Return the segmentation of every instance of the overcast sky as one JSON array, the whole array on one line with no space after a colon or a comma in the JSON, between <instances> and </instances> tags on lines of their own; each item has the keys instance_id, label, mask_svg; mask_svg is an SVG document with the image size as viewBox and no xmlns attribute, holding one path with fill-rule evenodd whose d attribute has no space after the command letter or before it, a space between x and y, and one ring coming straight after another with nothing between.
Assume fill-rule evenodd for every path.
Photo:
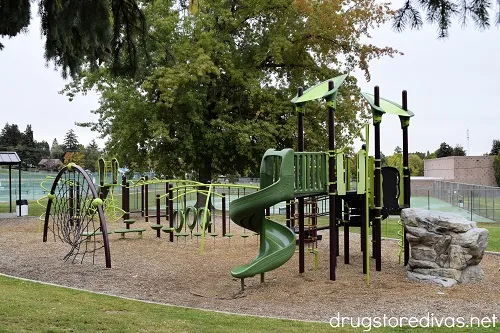
<instances>
[{"instance_id":1,"label":"overcast sky","mask_svg":"<svg viewBox=\"0 0 500 333\"><path fill-rule=\"evenodd\" d=\"M406 31L401 34L393 32L388 25L373 32L373 44L381 46L391 46L403 52L403 56L372 61L370 68L372 81L367 83L361 73L354 73L363 91L372 92L375 84L380 86L381 96L399 103L401 99L401 90L406 89L408 93L408 106L415 114L410 123L409 134L409 151L434 152L443 141L452 146L460 144L473 155L480 155L490 151L492 139L500 139L500 118L498 100L500 93L500 65L498 58L500 51L500 30L495 26L486 31L479 31L471 24L464 29L455 21L454 26L450 31L450 38L438 41L436 27L427 25L420 31ZM91 121L98 119L89 111L98 107L98 95L77 96L72 103L64 96L58 93L66 83L52 66L46 67L43 55L43 42L40 37L37 14L33 14L33 23L28 34L1 40L5 47L0 53L0 122L1 129L6 123L18 125L21 131L25 130L27 124L31 124L37 141L46 140L50 145L55 137L61 144L67 130L74 129L80 143L87 145L97 135L86 129L78 127L73 123ZM401 129L397 117L385 116L382 122L382 153L391 155L395 147L402 145ZM101 149L104 141L96 139ZM469 129L469 142L466 138Z\"/></svg>"}]
</instances>

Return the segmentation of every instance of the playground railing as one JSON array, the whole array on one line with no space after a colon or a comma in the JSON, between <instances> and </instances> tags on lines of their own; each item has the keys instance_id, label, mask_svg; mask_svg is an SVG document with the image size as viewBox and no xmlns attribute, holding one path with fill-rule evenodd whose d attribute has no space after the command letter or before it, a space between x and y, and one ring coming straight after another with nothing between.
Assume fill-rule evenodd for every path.
<instances>
[{"instance_id":1,"label":"playground railing","mask_svg":"<svg viewBox=\"0 0 500 333\"><path fill-rule=\"evenodd\" d=\"M327 154L323 152L295 152L294 156L295 178L294 186L295 190L295 194L299 194L326 193L327 191L328 174L327 163Z\"/></svg>"}]
</instances>

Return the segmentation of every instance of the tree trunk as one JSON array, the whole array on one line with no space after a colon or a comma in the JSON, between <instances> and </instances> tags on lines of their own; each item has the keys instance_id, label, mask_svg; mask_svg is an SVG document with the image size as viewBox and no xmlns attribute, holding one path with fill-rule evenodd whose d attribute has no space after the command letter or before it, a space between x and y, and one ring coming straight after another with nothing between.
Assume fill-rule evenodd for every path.
<instances>
[{"instance_id":1,"label":"tree trunk","mask_svg":"<svg viewBox=\"0 0 500 333\"><path fill-rule=\"evenodd\" d=\"M203 167L199 169L199 182L206 184L211 184L211 178L212 174L211 173L212 168L211 166L212 162L212 158L206 158L203 163ZM197 193L197 200L195 206L197 208L204 208L206 204L207 197L205 193ZM211 210L214 208L209 198L208 208ZM210 189L206 186L198 188L203 191L207 191Z\"/></svg>"}]
</instances>

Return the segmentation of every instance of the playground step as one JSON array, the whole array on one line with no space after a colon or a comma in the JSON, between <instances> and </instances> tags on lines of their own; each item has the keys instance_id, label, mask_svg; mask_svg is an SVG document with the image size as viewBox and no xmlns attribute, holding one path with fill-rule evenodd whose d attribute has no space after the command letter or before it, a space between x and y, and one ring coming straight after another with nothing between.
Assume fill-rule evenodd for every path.
<instances>
[{"instance_id":1,"label":"playground step","mask_svg":"<svg viewBox=\"0 0 500 333\"><path fill-rule=\"evenodd\" d=\"M163 225L161 224L151 224L150 227L154 230L159 230L163 228Z\"/></svg>"},{"instance_id":2,"label":"playground step","mask_svg":"<svg viewBox=\"0 0 500 333\"><path fill-rule=\"evenodd\" d=\"M171 227L165 227L161 228L162 231L166 233L171 233L175 231L175 228Z\"/></svg>"},{"instance_id":3,"label":"playground step","mask_svg":"<svg viewBox=\"0 0 500 333\"><path fill-rule=\"evenodd\" d=\"M137 232L138 234L138 238L142 238L142 232L146 231L145 230L144 228L138 228L136 229L120 229L114 230L114 233L118 233L121 234L121 238L125 238L125 233Z\"/></svg>"},{"instance_id":4,"label":"playground step","mask_svg":"<svg viewBox=\"0 0 500 333\"><path fill-rule=\"evenodd\" d=\"M134 219L125 219L123 222L128 225L130 225L136 222L135 221Z\"/></svg>"}]
</instances>

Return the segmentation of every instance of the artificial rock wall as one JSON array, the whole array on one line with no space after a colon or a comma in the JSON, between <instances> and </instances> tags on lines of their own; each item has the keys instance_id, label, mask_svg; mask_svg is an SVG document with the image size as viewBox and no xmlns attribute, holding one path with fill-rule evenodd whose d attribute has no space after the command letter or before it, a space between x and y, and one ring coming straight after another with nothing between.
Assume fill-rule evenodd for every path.
<instances>
[{"instance_id":1,"label":"artificial rock wall","mask_svg":"<svg viewBox=\"0 0 500 333\"><path fill-rule=\"evenodd\" d=\"M411 280L426 281L440 284L444 286L451 286L457 283L463 283L474 282L482 279L483 273L480 263L488 243L488 229L478 228L475 222L470 221L459 215L413 208L403 209L401 216L410 246L410 257L407 268L407 278Z\"/></svg>"}]
</instances>

